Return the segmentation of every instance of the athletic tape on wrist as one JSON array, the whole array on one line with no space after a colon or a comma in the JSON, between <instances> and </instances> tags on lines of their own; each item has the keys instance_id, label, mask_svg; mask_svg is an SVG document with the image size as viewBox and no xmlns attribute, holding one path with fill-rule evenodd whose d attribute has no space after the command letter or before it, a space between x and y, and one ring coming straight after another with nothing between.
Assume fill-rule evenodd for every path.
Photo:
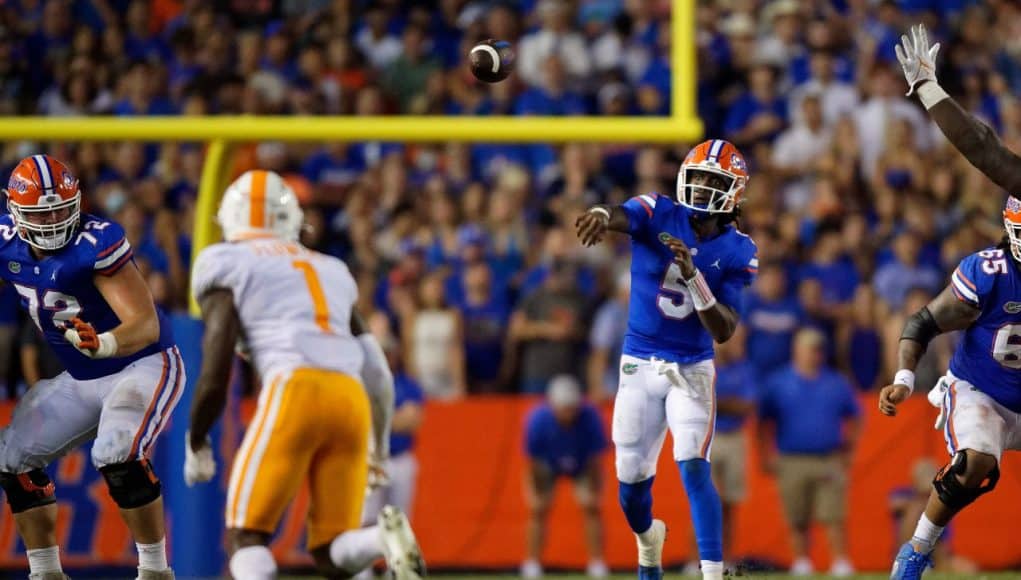
<instances>
[{"instance_id":1,"label":"athletic tape on wrist","mask_svg":"<svg viewBox=\"0 0 1021 580\"><path fill-rule=\"evenodd\" d=\"M905 369L900 369L895 375L893 384L906 386L909 390L909 393L914 391L915 375L913 371Z\"/></svg>"},{"instance_id":2,"label":"athletic tape on wrist","mask_svg":"<svg viewBox=\"0 0 1021 580\"><path fill-rule=\"evenodd\" d=\"M918 96L924 107L928 110L940 102L950 97L943 88L934 81L926 81L917 90Z\"/></svg>"},{"instance_id":3,"label":"athletic tape on wrist","mask_svg":"<svg viewBox=\"0 0 1021 580\"><path fill-rule=\"evenodd\" d=\"M702 273L696 269L695 275L689 280L685 281L692 299L695 309L699 311L704 311L713 307L717 302Z\"/></svg>"}]
</instances>

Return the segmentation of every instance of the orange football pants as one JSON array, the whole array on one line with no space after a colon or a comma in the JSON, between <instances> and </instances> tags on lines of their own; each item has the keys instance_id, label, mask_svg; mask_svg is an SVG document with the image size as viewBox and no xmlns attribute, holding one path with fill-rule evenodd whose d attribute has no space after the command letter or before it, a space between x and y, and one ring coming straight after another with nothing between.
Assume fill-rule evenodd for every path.
<instances>
[{"instance_id":1,"label":"orange football pants","mask_svg":"<svg viewBox=\"0 0 1021 580\"><path fill-rule=\"evenodd\" d=\"M232 467L226 510L226 527L271 533L275 530L286 508L298 491L307 475L310 488L310 508L308 516L308 548L318 548L345 531L359 527L367 479L368 440L371 418L368 399L360 381L345 374L309 368L301 368L279 377L260 393L256 414L245 435Z\"/></svg>"}]
</instances>

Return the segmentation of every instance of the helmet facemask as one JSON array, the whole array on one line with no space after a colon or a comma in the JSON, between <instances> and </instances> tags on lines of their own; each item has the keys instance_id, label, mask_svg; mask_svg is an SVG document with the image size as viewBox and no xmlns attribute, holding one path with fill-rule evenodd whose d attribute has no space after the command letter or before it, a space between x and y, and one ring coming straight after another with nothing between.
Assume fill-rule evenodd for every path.
<instances>
[{"instance_id":1,"label":"helmet facemask","mask_svg":"<svg viewBox=\"0 0 1021 580\"><path fill-rule=\"evenodd\" d=\"M681 205L699 212L710 213L730 213L734 211L738 193L744 186L745 178L734 174L720 168L702 164L683 164L678 175L676 196L678 201Z\"/></svg>"},{"instance_id":2,"label":"helmet facemask","mask_svg":"<svg viewBox=\"0 0 1021 580\"><path fill-rule=\"evenodd\" d=\"M1005 217L1004 222L1005 227L1009 243L1010 250L1015 260L1021 263L1021 223L1012 221L1008 218Z\"/></svg>"},{"instance_id":3,"label":"helmet facemask","mask_svg":"<svg viewBox=\"0 0 1021 580\"><path fill-rule=\"evenodd\" d=\"M46 251L55 251L67 245L74 236L80 221L80 194L76 194L71 199L63 200L58 195L50 194L42 197L39 205L21 205L9 200L8 207L14 220L19 237L35 248Z\"/></svg>"}]
</instances>

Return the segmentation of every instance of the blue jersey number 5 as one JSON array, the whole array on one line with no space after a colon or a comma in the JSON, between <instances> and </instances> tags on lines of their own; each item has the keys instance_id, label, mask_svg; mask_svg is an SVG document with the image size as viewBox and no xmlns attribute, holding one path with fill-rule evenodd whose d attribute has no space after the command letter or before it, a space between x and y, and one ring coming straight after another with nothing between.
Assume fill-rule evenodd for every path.
<instances>
[{"instance_id":1,"label":"blue jersey number 5","mask_svg":"<svg viewBox=\"0 0 1021 580\"><path fill-rule=\"evenodd\" d=\"M657 305L661 313L667 318L681 321L691 315L694 310L693 304L686 286L681 275L680 267L675 263L671 262L661 285L661 291L657 296Z\"/></svg>"}]
</instances>

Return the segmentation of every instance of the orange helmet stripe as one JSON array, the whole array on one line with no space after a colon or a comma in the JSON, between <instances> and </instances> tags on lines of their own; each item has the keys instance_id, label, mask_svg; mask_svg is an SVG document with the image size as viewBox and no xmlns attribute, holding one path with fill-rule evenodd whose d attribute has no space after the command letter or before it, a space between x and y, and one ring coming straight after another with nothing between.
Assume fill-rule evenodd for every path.
<instances>
[{"instance_id":1,"label":"orange helmet stripe","mask_svg":"<svg viewBox=\"0 0 1021 580\"><path fill-rule=\"evenodd\" d=\"M267 171L256 170L252 172L250 191L250 226L254 228L266 228L266 223L265 209L266 205L266 191Z\"/></svg>"}]
</instances>

